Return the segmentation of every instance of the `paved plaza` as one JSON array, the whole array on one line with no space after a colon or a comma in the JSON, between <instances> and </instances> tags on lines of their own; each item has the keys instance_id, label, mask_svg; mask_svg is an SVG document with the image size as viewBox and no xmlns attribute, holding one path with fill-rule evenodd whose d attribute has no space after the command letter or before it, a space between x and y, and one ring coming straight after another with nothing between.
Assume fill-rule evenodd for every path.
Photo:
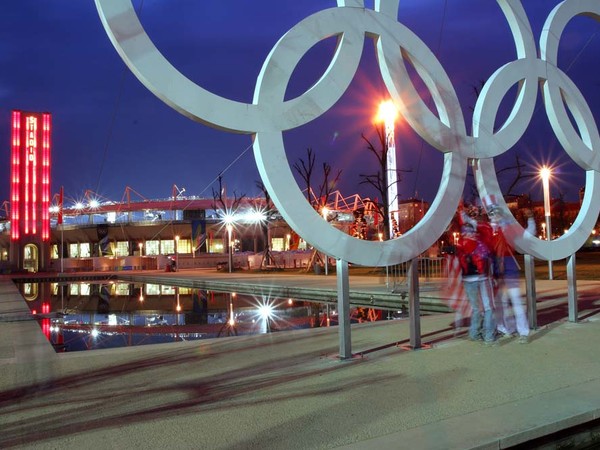
<instances>
[{"instance_id":1,"label":"paved plaza","mask_svg":"<svg viewBox=\"0 0 600 450\"><path fill-rule=\"evenodd\" d=\"M539 328L532 333L530 344L520 345L515 339L502 341L495 348L468 341L463 332L456 336L451 326L453 314L440 314L422 317L423 350L409 350L409 321L395 320L352 325L353 359L342 361L337 358L339 341L336 327L75 353L56 354L35 321L29 319L27 306L8 276L0 281L0 448L65 449L97 448L248 449L321 449L325 448L434 449L504 448L599 418L600 408L600 282L578 281L579 323L568 322L566 281L537 281ZM287 283L331 290L336 277L309 275L255 277L238 273L231 275L239 283ZM211 271L184 271L172 274L146 273L151 276L188 278L228 277ZM355 281L351 276L351 290L370 283L368 279ZM373 292L381 282L371 280Z\"/></svg>"}]
</instances>

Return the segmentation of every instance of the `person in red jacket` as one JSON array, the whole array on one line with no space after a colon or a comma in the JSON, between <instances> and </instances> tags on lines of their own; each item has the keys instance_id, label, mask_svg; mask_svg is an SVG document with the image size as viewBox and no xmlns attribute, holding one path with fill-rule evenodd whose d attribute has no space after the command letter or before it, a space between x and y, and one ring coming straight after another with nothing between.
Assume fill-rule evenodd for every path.
<instances>
[{"instance_id":1,"label":"person in red jacket","mask_svg":"<svg viewBox=\"0 0 600 450\"><path fill-rule=\"evenodd\" d=\"M495 324L490 281L489 277L490 263L490 251L473 223L469 220L463 222L461 229L461 235L456 250L461 269L464 289L472 310L471 322L469 329L469 340L483 340L488 344L493 344L495 340Z\"/></svg>"}]
</instances>

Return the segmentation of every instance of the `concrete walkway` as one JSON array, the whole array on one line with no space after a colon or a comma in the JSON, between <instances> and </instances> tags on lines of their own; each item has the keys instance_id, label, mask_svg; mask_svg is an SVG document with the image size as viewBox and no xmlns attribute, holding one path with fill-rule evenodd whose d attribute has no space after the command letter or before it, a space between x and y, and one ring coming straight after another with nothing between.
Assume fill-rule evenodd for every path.
<instances>
[{"instance_id":1,"label":"concrete walkway","mask_svg":"<svg viewBox=\"0 0 600 450\"><path fill-rule=\"evenodd\" d=\"M490 348L453 334L451 313L424 317L421 325L425 350L408 351L409 321L399 320L352 325L352 348L356 356L347 362L338 360L338 337L336 327L269 334L74 353L55 354L35 322L27 319L28 307L9 278L0 279L0 448L99 449L143 448L204 449L316 449L327 448L436 449L504 448L600 417L600 282L578 281L580 322L567 322L567 289L565 281L537 281L539 328L526 346L510 339ZM297 275L296 283L327 286L335 277ZM172 276L198 278L207 274L178 272ZM242 273L238 283L252 283ZM270 282L284 281L275 274Z\"/></svg>"}]
</instances>

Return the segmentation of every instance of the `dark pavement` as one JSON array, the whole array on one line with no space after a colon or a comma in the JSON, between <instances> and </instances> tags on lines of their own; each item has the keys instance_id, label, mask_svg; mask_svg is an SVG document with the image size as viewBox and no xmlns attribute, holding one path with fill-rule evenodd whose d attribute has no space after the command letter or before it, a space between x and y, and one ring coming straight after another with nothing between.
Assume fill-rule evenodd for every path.
<instances>
[{"instance_id":1,"label":"dark pavement","mask_svg":"<svg viewBox=\"0 0 600 450\"><path fill-rule=\"evenodd\" d=\"M106 350L56 354L35 321L25 319L29 310L9 277L0 280L0 448L73 449L87 448L260 449L318 449L327 448L434 449L505 448L600 417L600 281L578 281L579 323L568 322L566 281L537 281L539 328L532 333L530 344L520 344L512 338L490 348L467 340L462 332L456 337L451 326L453 314L437 314L421 318L423 350L408 350L409 321L397 320L352 325L352 349L356 357L346 361L338 360L338 336L336 327ZM335 295L335 276L226 274L204 271L187 271L170 274L137 272L129 275L201 280L205 277L246 286L270 285L323 290ZM351 290L366 290L376 295L388 290L379 277L351 277ZM422 293L423 297L440 298L433 289Z\"/></svg>"}]
</instances>

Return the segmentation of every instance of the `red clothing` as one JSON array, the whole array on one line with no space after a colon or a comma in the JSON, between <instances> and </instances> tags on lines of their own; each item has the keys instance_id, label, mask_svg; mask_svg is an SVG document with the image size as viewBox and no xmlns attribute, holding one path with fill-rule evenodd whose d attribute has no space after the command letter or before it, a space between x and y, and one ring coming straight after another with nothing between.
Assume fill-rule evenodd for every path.
<instances>
[{"instance_id":1,"label":"red clothing","mask_svg":"<svg viewBox=\"0 0 600 450\"><path fill-rule=\"evenodd\" d=\"M463 276L487 275L489 270L489 249L480 237L476 235L471 235L469 236L461 236L457 248L457 256L459 260Z\"/></svg>"}]
</instances>

